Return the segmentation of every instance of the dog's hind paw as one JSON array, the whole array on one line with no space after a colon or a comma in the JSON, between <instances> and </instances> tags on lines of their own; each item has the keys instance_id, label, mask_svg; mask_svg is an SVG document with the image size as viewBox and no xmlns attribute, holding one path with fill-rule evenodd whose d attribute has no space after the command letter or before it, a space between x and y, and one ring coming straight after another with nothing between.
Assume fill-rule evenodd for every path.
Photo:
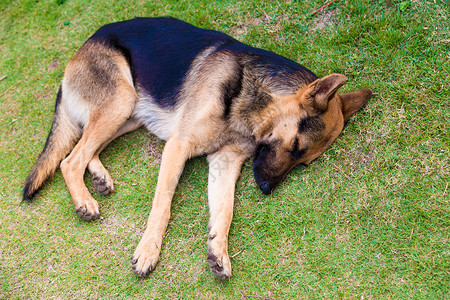
<instances>
[{"instance_id":1,"label":"dog's hind paw","mask_svg":"<svg viewBox=\"0 0 450 300\"><path fill-rule=\"evenodd\" d=\"M93 175L93 182L97 190L100 194L107 195L111 192L113 191L113 186L112 179L107 176L101 176Z\"/></svg>"},{"instance_id":2,"label":"dog's hind paw","mask_svg":"<svg viewBox=\"0 0 450 300\"><path fill-rule=\"evenodd\" d=\"M93 199L89 199L81 202L80 205L76 205L75 207L75 211L79 217L85 220L86 221L91 221L99 218L100 215L99 208L97 201Z\"/></svg>"}]
</instances>

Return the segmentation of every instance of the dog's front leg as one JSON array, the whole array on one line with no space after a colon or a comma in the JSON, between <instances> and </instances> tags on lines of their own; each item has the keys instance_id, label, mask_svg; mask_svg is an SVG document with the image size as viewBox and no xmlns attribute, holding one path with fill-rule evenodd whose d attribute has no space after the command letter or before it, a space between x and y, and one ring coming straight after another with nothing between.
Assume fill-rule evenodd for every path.
<instances>
[{"instance_id":1,"label":"dog's front leg","mask_svg":"<svg viewBox=\"0 0 450 300\"><path fill-rule=\"evenodd\" d=\"M210 208L210 219L208 227L209 231L207 261L213 274L219 279L223 280L231 276L231 265L228 253L228 234L233 214L234 195L235 185L240 173L242 164L247 157L247 155L234 146L230 145L222 148L218 151L208 156L209 167L208 188L208 200Z\"/></svg>"},{"instance_id":2,"label":"dog's front leg","mask_svg":"<svg viewBox=\"0 0 450 300\"><path fill-rule=\"evenodd\" d=\"M140 276L144 277L148 276L150 272L154 270L158 260L160 252L163 237L169 221L171 200L180 176L183 170L185 162L188 158L189 153L187 148L178 138L172 137L166 143L163 153L160 170L155 193L150 214L145 232L134 253L132 259L132 265L133 272Z\"/></svg>"}]
</instances>

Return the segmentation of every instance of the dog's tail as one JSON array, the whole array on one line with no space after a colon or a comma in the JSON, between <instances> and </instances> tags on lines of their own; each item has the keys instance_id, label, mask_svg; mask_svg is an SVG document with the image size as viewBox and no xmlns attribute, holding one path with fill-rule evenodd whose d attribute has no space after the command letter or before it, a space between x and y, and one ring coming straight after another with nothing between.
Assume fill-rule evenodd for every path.
<instances>
[{"instance_id":1,"label":"dog's tail","mask_svg":"<svg viewBox=\"0 0 450 300\"><path fill-rule=\"evenodd\" d=\"M34 166L27 178L23 191L23 201L31 202L33 198L48 177L50 177L56 170L60 163L74 147L76 142L79 140L82 130L81 126L72 120L68 114L66 108L61 104L62 92L62 88L60 87L57 95L54 115L52 124L44 148L38 157Z\"/></svg>"}]
</instances>

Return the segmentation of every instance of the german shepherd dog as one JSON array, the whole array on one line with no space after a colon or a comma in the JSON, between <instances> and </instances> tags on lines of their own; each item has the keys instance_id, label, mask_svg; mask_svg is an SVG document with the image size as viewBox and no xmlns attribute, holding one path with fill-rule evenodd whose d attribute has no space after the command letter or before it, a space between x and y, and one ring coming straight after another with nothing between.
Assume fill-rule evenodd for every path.
<instances>
[{"instance_id":1,"label":"german shepherd dog","mask_svg":"<svg viewBox=\"0 0 450 300\"><path fill-rule=\"evenodd\" d=\"M114 190L112 178L99 159L100 152L114 139L143 125L165 142L158 180L146 229L131 259L133 272L144 277L153 271L158 261L163 237L169 221L172 196L187 159L205 154L209 163L208 198L210 213L207 261L213 274L220 279L231 277L231 266L228 251L228 235L233 213L234 190L243 162L253 155L253 173L257 184L264 194L270 194L292 168L300 164L308 164L322 153L339 135L349 117L364 106L373 93L369 88L341 95L336 91L348 81L344 75L334 74L319 78L304 67L291 60L271 52L246 45L221 32L200 29L180 20L168 17L155 18L141 18L105 25L89 38L68 63L57 96L52 125L45 145L27 179L22 199L30 201L45 181L59 165L72 198L77 215L87 221L99 218L99 206L84 184L83 177L86 167L93 176L93 182L100 194L108 194Z\"/></svg>"}]
</instances>

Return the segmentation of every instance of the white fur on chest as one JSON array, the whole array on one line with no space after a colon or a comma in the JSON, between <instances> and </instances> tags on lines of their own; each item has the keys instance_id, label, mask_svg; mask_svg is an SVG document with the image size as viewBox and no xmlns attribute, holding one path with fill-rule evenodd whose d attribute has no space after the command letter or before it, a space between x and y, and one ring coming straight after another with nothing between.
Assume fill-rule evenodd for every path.
<instances>
[{"instance_id":1,"label":"white fur on chest","mask_svg":"<svg viewBox=\"0 0 450 300\"><path fill-rule=\"evenodd\" d=\"M144 96L140 96L132 115L136 117L145 125L148 130L163 140L168 140L174 131L177 124L180 118L181 113L179 112L182 110L175 108L163 108L154 103L153 102L151 97L143 95Z\"/></svg>"}]
</instances>

